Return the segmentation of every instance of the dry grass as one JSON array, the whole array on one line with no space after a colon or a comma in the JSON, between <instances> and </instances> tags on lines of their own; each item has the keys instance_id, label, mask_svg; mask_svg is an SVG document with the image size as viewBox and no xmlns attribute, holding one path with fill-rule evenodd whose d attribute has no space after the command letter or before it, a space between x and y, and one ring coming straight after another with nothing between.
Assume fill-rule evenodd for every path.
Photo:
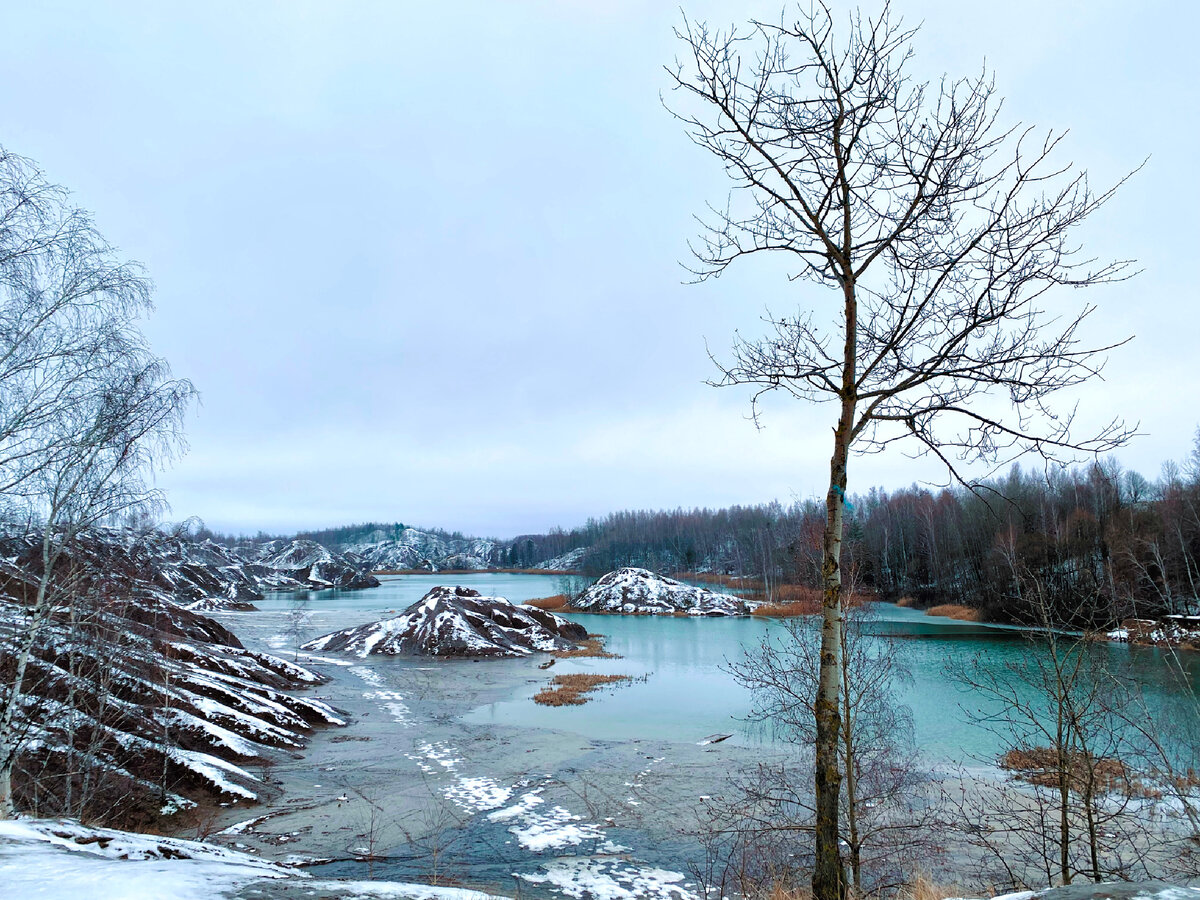
<instances>
[{"instance_id":1,"label":"dry grass","mask_svg":"<svg viewBox=\"0 0 1200 900\"><path fill-rule=\"evenodd\" d=\"M965 621L980 621L980 611L965 606L954 604L944 604L932 607L926 611L926 615L947 617L958 620Z\"/></svg>"},{"instance_id":2,"label":"dry grass","mask_svg":"<svg viewBox=\"0 0 1200 900\"><path fill-rule=\"evenodd\" d=\"M728 575L715 573L680 572L673 573L671 577L686 582L718 586L726 589L743 592L759 592L763 590L763 581L757 578Z\"/></svg>"},{"instance_id":3,"label":"dry grass","mask_svg":"<svg viewBox=\"0 0 1200 900\"><path fill-rule=\"evenodd\" d=\"M581 705L589 699L586 694L605 684L630 680L630 675L603 675L578 673L555 676L550 687L543 690L534 696L534 702L549 706Z\"/></svg>"},{"instance_id":4,"label":"dry grass","mask_svg":"<svg viewBox=\"0 0 1200 900\"><path fill-rule=\"evenodd\" d=\"M961 888L938 884L926 873L917 873L901 887L897 894L897 900L945 900L949 897L963 896Z\"/></svg>"},{"instance_id":5,"label":"dry grass","mask_svg":"<svg viewBox=\"0 0 1200 900\"><path fill-rule=\"evenodd\" d=\"M823 590L805 585L785 584L776 587L771 602L764 602L752 611L752 615L768 617L787 617L813 615L819 615L822 610ZM842 601L846 607L855 607L865 602L875 599L874 595L857 593L844 596ZM763 594L755 598L761 601L767 600Z\"/></svg>"},{"instance_id":6,"label":"dry grass","mask_svg":"<svg viewBox=\"0 0 1200 900\"><path fill-rule=\"evenodd\" d=\"M916 599L910 596L904 596L896 601L896 605L903 608L914 608L916 605Z\"/></svg>"},{"instance_id":7,"label":"dry grass","mask_svg":"<svg viewBox=\"0 0 1200 900\"><path fill-rule=\"evenodd\" d=\"M918 872L896 890L895 900L947 900L947 898L967 896L960 887L936 883L927 873ZM798 885L792 878L777 878L768 885L747 895L755 900L812 900L813 895L810 885ZM853 892L849 892L849 896L854 896Z\"/></svg>"},{"instance_id":8,"label":"dry grass","mask_svg":"<svg viewBox=\"0 0 1200 900\"><path fill-rule=\"evenodd\" d=\"M1089 762L1094 783L1093 790L1100 793L1114 792L1133 797L1161 799L1161 792L1132 775L1120 759L1104 757L1091 758L1082 752L1075 751L1069 754L1065 762L1070 790L1081 793L1087 788L1089 779ZM1056 751L1048 747L1011 749L999 758L1000 767L1014 773L1019 779L1041 787L1057 788L1059 784L1059 761Z\"/></svg>"},{"instance_id":9,"label":"dry grass","mask_svg":"<svg viewBox=\"0 0 1200 900\"><path fill-rule=\"evenodd\" d=\"M576 649L553 651L552 656L559 659L572 658L620 658L619 654L612 653L604 649L604 635L596 634L590 634Z\"/></svg>"},{"instance_id":10,"label":"dry grass","mask_svg":"<svg viewBox=\"0 0 1200 900\"><path fill-rule=\"evenodd\" d=\"M529 606L546 611L551 611L562 610L567 606L569 598L565 593L542 598L536 598L523 601L523 605Z\"/></svg>"},{"instance_id":11,"label":"dry grass","mask_svg":"<svg viewBox=\"0 0 1200 900\"><path fill-rule=\"evenodd\" d=\"M807 600L784 603L769 603L763 604L753 609L751 614L755 616L772 617L789 617L813 615L819 615L822 609L820 599L814 601Z\"/></svg>"},{"instance_id":12,"label":"dry grass","mask_svg":"<svg viewBox=\"0 0 1200 900\"><path fill-rule=\"evenodd\" d=\"M777 880L764 892L756 896L763 900L812 900L813 895L810 886L798 886Z\"/></svg>"}]
</instances>

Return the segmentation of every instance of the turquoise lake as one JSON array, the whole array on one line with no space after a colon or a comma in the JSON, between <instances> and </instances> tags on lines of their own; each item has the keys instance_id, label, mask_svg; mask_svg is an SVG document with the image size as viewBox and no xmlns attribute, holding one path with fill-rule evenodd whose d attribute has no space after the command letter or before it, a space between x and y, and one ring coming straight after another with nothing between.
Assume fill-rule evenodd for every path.
<instances>
[{"instance_id":1,"label":"turquoise lake","mask_svg":"<svg viewBox=\"0 0 1200 900\"><path fill-rule=\"evenodd\" d=\"M753 698L728 672L729 662L740 660L745 649L757 647L768 633L782 633L779 623L756 618L711 618L574 615L590 632L605 634L608 648L622 659L560 660L553 673L576 671L629 674L639 681L600 691L584 706L548 708L531 702L540 685L525 685L510 698L469 712L468 721L571 731L593 738L697 741L712 733L732 733L736 742L750 745L773 739L761 726L745 721ZM1000 668L1040 649L1021 630L954 621L886 604L877 604L869 633L893 638L912 681L896 690L896 700L911 707L917 746L930 762L989 766L999 746L997 736L970 722L966 711L982 709L981 700L946 675L948 664L978 660L981 666ZM557 576L482 573L469 575L385 576L381 587L362 591L311 593L312 627L323 633L397 614L438 584L460 584L517 602L560 592ZM1160 715L1170 715L1186 689L1174 677L1162 650L1103 644L1094 651L1111 654L1113 663L1141 681L1148 706ZM1179 656L1192 691L1200 687L1200 653ZM295 596L273 595L259 606L265 611L289 609Z\"/></svg>"}]
</instances>

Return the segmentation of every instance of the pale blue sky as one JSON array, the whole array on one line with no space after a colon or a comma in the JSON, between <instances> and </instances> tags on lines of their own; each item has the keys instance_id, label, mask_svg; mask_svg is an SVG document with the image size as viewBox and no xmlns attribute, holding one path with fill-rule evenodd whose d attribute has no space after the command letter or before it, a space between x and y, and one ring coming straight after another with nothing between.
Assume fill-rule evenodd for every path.
<instances>
[{"instance_id":1,"label":"pale blue sky","mask_svg":"<svg viewBox=\"0 0 1200 900\"><path fill-rule=\"evenodd\" d=\"M124 252L146 263L156 282L158 310L146 327L154 346L199 387L204 403L190 422L191 453L162 479L178 517L196 514L218 529L279 530L381 518L505 536L632 507L710 506L811 496L826 484L830 410L772 403L762 433L746 422L747 396L702 385L713 373L703 341L721 352L737 327L752 333L762 308L821 302L809 286L788 284L775 266L746 265L703 287L680 284L693 213L725 195L723 175L659 106L680 13L675 3L586 0L428 4L401 2L4 2L0 4L0 144L37 160L53 179L70 187ZM1192 275L1198 246L1196 12L1191 3L1027 2L972 4L942 0L896 0L907 21L926 23L917 41L919 72L974 73L986 57L1013 118L1071 130L1064 156L1088 167L1096 184L1112 181L1150 155L1149 166L1088 226L1087 244L1095 253L1136 257L1147 271L1134 282L1091 292L1098 339L1138 335L1110 364L1107 381L1084 394L1086 416L1125 414L1146 431L1120 458L1152 478L1164 459L1182 457L1200 420L1195 394L1200 317ZM902 486L935 471L893 453L854 462L851 488ZM689 17L725 23L778 14L779 3L684 2Z\"/></svg>"}]
</instances>

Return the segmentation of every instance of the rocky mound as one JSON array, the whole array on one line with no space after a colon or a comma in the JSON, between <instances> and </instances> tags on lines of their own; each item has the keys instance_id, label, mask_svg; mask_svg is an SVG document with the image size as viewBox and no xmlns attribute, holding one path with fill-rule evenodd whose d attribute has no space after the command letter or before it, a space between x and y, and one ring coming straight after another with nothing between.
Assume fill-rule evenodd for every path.
<instances>
[{"instance_id":1,"label":"rocky mound","mask_svg":"<svg viewBox=\"0 0 1200 900\"><path fill-rule=\"evenodd\" d=\"M317 651L340 650L364 656L372 653L446 657L519 657L538 651L551 651L572 648L587 636L582 626L541 610L513 604L505 598L483 596L470 588L438 586L397 617L332 633L304 644L304 648Z\"/></svg>"},{"instance_id":2,"label":"rocky mound","mask_svg":"<svg viewBox=\"0 0 1200 900\"><path fill-rule=\"evenodd\" d=\"M301 589L320 590L330 588L352 590L379 586L379 582L371 573L369 565L343 554L335 554L320 544L310 540L294 540L289 543L274 541L261 547L257 564L249 567L248 571L264 583L265 589L281 591ZM287 582L296 582L295 588Z\"/></svg>"},{"instance_id":3,"label":"rocky mound","mask_svg":"<svg viewBox=\"0 0 1200 900\"><path fill-rule=\"evenodd\" d=\"M347 557L365 563L374 571L417 569L421 568L433 571L446 568L486 570L497 562L498 546L494 541L468 538L444 538L412 528L405 528L397 538L353 544L345 548Z\"/></svg>"},{"instance_id":4,"label":"rocky mound","mask_svg":"<svg viewBox=\"0 0 1200 900\"><path fill-rule=\"evenodd\" d=\"M750 613L751 603L732 595L718 593L655 574L646 569L626 567L604 575L571 605L580 612L668 615L683 614L698 616L741 616Z\"/></svg>"},{"instance_id":5,"label":"rocky mound","mask_svg":"<svg viewBox=\"0 0 1200 900\"><path fill-rule=\"evenodd\" d=\"M331 708L316 700L293 695L292 691L322 683L325 678L285 660L244 649L236 637L217 622L180 606L175 599L181 576L159 534L143 535L141 541L126 532L96 531L64 547L49 580L48 605L36 606L43 559L38 535L0 538L0 685L11 684L17 659L29 648L30 656L15 707L17 733L21 734L13 789L19 807L35 815L63 815L116 823L149 824L160 814L186 809L200 799L257 800L266 786L246 765L267 764L303 746L315 726L343 723Z\"/></svg>"}]
</instances>

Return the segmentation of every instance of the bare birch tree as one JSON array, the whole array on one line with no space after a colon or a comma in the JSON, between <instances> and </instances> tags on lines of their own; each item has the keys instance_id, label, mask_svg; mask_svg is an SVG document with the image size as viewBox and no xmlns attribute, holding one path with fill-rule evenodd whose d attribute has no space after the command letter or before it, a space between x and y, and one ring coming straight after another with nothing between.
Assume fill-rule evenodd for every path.
<instances>
[{"instance_id":1,"label":"bare birch tree","mask_svg":"<svg viewBox=\"0 0 1200 900\"><path fill-rule=\"evenodd\" d=\"M181 420L195 393L190 382L172 379L166 363L149 352L136 322L150 307L151 286L137 264L124 261L97 230L89 213L70 205L66 190L48 182L35 164L0 148L0 496L6 525L22 525L40 544L36 589L23 599L27 608L24 623L0 651L11 660L12 678L0 686L0 818L13 814L11 779L20 745L17 723L29 660L40 631L54 610L71 601L71 579L55 579L55 567L83 530L158 499L147 478L152 467L181 447Z\"/></svg>"},{"instance_id":2,"label":"bare birch tree","mask_svg":"<svg viewBox=\"0 0 1200 900\"><path fill-rule=\"evenodd\" d=\"M684 54L667 72L680 99L672 110L696 143L719 159L734 186L727 204L709 209L693 270L698 280L716 277L742 257L781 252L793 264L792 280L831 289L829 305L817 294L794 314L768 317L768 337L737 342L720 384L755 386L754 411L762 395L777 390L805 402L832 403L836 409L823 546L823 624L820 680L815 705L816 863L812 883L817 900L836 900L846 893L838 846L840 652L842 620L840 560L849 456L906 441L946 463L956 478L960 461L978 457L993 463L1028 452L1047 456L1108 451L1131 434L1118 420L1085 437L1075 433L1073 409L1056 409L1058 395L1098 375L1108 346L1084 345L1080 329L1093 307L1066 312L1050 305L1056 288L1092 286L1131 275L1128 261L1097 262L1079 255L1074 232L1116 189L1093 192L1084 173L1056 161L1063 134L1002 125L993 80L986 70L974 77L921 83L909 73L914 32L892 16L886 4L875 18L855 12L839 23L821 0L783 14L777 23L753 21L743 30L720 31L686 20L677 32Z\"/></svg>"}]
</instances>

